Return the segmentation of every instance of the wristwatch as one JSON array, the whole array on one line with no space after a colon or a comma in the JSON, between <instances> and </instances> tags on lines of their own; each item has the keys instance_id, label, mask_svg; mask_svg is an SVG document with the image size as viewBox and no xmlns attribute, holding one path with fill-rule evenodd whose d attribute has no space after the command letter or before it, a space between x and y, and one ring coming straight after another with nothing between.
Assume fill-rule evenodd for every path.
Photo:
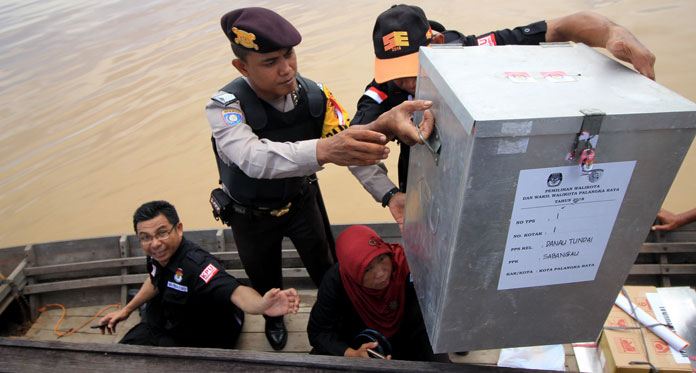
<instances>
[{"instance_id":1,"label":"wristwatch","mask_svg":"<svg viewBox=\"0 0 696 373\"><path fill-rule=\"evenodd\" d=\"M400 190L398 187L394 187L385 194L382 199L382 206L384 207L388 206L391 199L396 193L400 192Z\"/></svg>"}]
</instances>

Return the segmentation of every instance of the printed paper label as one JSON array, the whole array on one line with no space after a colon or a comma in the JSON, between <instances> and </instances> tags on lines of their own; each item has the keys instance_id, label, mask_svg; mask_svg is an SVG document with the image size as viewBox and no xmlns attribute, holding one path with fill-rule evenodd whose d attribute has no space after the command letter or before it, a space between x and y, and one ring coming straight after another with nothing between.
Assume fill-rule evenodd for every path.
<instances>
[{"instance_id":1,"label":"printed paper label","mask_svg":"<svg viewBox=\"0 0 696 373\"><path fill-rule=\"evenodd\" d=\"M596 164L591 172L582 172L578 165L552 168L521 170L518 181L498 287L499 290L570 283L594 280L635 166L635 161Z\"/></svg>"}]
</instances>

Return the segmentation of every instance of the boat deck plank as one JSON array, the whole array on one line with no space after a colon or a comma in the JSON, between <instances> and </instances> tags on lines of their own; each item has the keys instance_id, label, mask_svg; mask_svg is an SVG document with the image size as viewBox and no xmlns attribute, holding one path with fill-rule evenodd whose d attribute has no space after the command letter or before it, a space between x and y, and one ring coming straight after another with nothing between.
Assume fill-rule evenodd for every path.
<instances>
[{"instance_id":1,"label":"boat deck plank","mask_svg":"<svg viewBox=\"0 0 696 373\"><path fill-rule=\"evenodd\" d=\"M36 321L26 333L25 338L37 340L56 340L72 342L112 343L116 343L135 325L140 322L140 316L136 311L125 321L118 326L115 335L102 335L100 329L92 329L88 326L97 324L98 319L96 319L73 334L61 337L53 332L63 313L60 308L50 308L40 314ZM64 319L58 328L58 333L65 333L80 326L109 305L101 305L97 306L72 307L67 309L67 313ZM102 313L103 315L116 309L110 309Z\"/></svg>"},{"instance_id":2,"label":"boat deck plank","mask_svg":"<svg viewBox=\"0 0 696 373\"><path fill-rule=\"evenodd\" d=\"M237 372L260 371L287 372L334 372L338 371L391 372L511 372L519 372L521 369L462 364L454 364L402 361L385 361L373 359L360 359L292 353L274 353L238 350L183 348L171 348L109 344L79 343L65 343L53 341L34 341L22 339L0 337L0 361L3 361L3 371L14 372L54 372L56 367L69 372L123 371L124 367L129 371L220 371ZM551 372L545 371L535 370L535 372Z\"/></svg>"},{"instance_id":3,"label":"boat deck plank","mask_svg":"<svg viewBox=\"0 0 696 373\"><path fill-rule=\"evenodd\" d=\"M71 335L59 337L53 331L63 311L59 308L51 308L42 313L23 338L35 340L58 341L82 343L116 344L128 331L141 320L138 312L134 312L128 319L119 325L114 335L102 335L99 329L92 329L88 326L96 324L97 319ZM316 299L317 289L300 289L299 291L301 302L297 315L286 315L285 319L289 334L287 344L281 353L308 353L311 349L306 332L306 328L312 306ZM239 350L265 352L275 352L267 341L264 332L265 321L262 316L246 314L243 329L236 347ZM97 306L73 307L68 309L66 317L61 323L58 331L63 333L81 325L109 305L99 305ZM465 356L450 353L450 359L456 363L465 363L494 367L497 362L500 353L499 349L472 351ZM577 364L570 345L565 345L566 357L566 367L568 371L578 371ZM102 313L112 312L112 308Z\"/></svg>"}]
</instances>

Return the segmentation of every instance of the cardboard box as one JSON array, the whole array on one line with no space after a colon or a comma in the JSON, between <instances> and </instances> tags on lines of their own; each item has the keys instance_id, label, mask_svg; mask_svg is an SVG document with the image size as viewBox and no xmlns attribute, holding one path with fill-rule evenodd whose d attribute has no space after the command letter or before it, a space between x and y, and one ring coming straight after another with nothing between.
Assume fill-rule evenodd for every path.
<instances>
[{"instance_id":1,"label":"cardboard box","mask_svg":"<svg viewBox=\"0 0 696 373\"><path fill-rule=\"evenodd\" d=\"M646 328L639 329L614 330L604 329L600 339L598 355L605 373L638 373L650 371L650 364L635 364L635 362L651 363L662 373L693 372L691 364L680 364L676 363L668 346L664 341ZM656 288L651 286L625 286L630 299L635 305L654 317L655 315L646 297L646 293L657 293ZM613 306L605 323L604 327L634 327L639 326L638 322L617 306Z\"/></svg>"}]
</instances>

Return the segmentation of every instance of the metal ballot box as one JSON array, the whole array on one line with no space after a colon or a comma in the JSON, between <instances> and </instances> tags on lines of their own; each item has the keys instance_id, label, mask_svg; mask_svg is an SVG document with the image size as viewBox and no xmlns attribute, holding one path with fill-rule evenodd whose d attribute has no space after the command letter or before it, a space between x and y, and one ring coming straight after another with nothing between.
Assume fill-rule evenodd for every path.
<instances>
[{"instance_id":1,"label":"metal ballot box","mask_svg":"<svg viewBox=\"0 0 696 373\"><path fill-rule=\"evenodd\" d=\"M417 98L433 100L437 131L425 145L411 147L404 232L404 244L427 330L435 353L588 341L595 341L692 141L696 125L695 104L581 43L543 46L451 47L421 48Z\"/></svg>"}]
</instances>

